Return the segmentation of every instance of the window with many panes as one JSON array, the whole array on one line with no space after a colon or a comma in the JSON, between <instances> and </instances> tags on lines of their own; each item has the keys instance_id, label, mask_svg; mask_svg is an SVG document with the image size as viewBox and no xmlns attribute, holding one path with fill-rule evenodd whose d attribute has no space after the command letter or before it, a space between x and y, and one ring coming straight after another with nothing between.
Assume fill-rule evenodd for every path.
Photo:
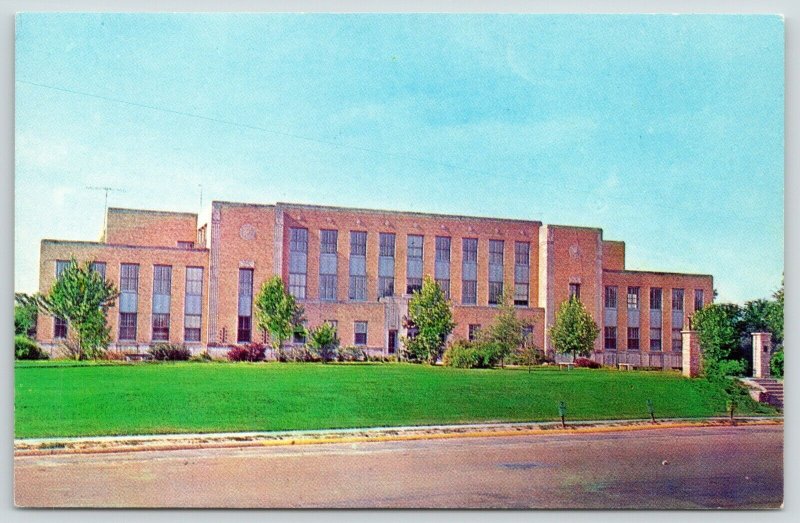
<instances>
[{"instance_id":1,"label":"window with many panes","mask_svg":"<svg viewBox=\"0 0 800 523\"><path fill-rule=\"evenodd\" d=\"M701 289L695 289L694 307L695 311L701 310L704 306L704 291Z\"/></svg>"},{"instance_id":2,"label":"window with many panes","mask_svg":"<svg viewBox=\"0 0 800 523\"><path fill-rule=\"evenodd\" d=\"M521 306L529 306L529 300L530 259L530 242L515 242L515 262L514 285L514 305Z\"/></svg>"},{"instance_id":3,"label":"window with many panes","mask_svg":"<svg viewBox=\"0 0 800 523\"><path fill-rule=\"evenodd\" d=\"M451 237L435 237L436 246L434 276L436 282L442 290L446 299L450 300L450 261Z\"/></svg>"},{"instance_id":4,"label":"window with many panes","mask_svg":"<svg viewBox=\"0 0 800 523\"><path fill-rule=\"evenodd\" d=\"M101 278L105 280L106 274L106 262L92 262L90 266L90 270L99 274L100 274Z\"/></svg>"},{"instance_id":5,"label":"window with many panes","mask_svg":"<svg viewBox=\"0 0 800 523\"><path fill-rule=\"evenodd\" d=\"M414 291L421 290L423 273L423 245L424 237L420 235L408 235L407 239L408 243L407 258L407 284L406 293L411 295Z\"/></svg>"},{"instance_id":6,"label":"window with many panes","mask_svg":"<svg viewBox=\"0 0 800 523\"><path fill-rule=\"evenodd\" d=\"M504 244L504 240L489 240L489 275L488 279L489 287L489 296L488 301L489 305L496 305L500 303L503 293L503 266Z\"/></svg>"},{"instance_id":7,"label":"window with many panes","mask_svg":"<svg viewBox=\"0 0 800 523\"><path fill-rule=\"evenodd\" d=\"M672 311L684 311L684 289L680 288L673 288L672 291Z\"/></svg>"},{"instance_id":8,"label":"window with many panes","mask_svg":"<svg viewBox=\"0 0 800 523\"><path fill-rule=\"evenodd\" d=\"M337 276L338 264L337 256L338 230L320 230L320 263L319 292L320 300L325 301L336 301L338 280Z\"/></svg>"},{"instance_id":9,"label":"window with many panes","mask_svg":"<svg viewBox=\"0 0 800 523\"><path fill-rule=\"evenodd\" d=\"M662 310L662 288L650 288L650 310Z\"/></svg>"},{"instance_id":10,"label":"window with many panes","mask_svg":"<svg viewBox=\"0 0 800 523\"><path fill-rule=\"evenodd\" d=\"M570 300L574 298L576 300L580 300L580 284L578 283L570 283L569 286L569 298Z\"/></svg>"},{"instance_id":11,"label":"window with many panes","mask_svg":"<svg viewBox=\"0 0 800 523\"><path fill-rule=\"evenodd\" d=\"M481 326L480 324L469 324L468 327L468 339L472 341L477 339Z\"/></svg>"},{"instance_id":12,"label":"window with many panes","mask_svg":"<svg viewBox=\"0 0 800 523\"><path fill-rule=\"evenodd\" d=\"M462 241L462 304L469 305L473 305L477 304L477 266L478 244L477 238L464 238Z\"/></svg>"},{"instance_id":13,"label":"window with many panes","mask_svg":"<svg viewBox=\"0 0 800 523\"><path fill-rule=\"evenodd\" d=\"M119 332L119 340L124 341L136 340L137 334L138 289L139 271L139 265L135 264L121 264L120 271L120 286L119 309L120 313Z\"/></svg>"},{"instance_id":14,"label":"window with many panes","mask_svg":"<svg viewBox=\"0 0 800 523\"><path fill-rule=\"evenodd\" d=\"M380 233L379 238L378 294L378 298L394 295L395 273L396 235L393 233Z\"/></svg>"},{"instance_id":15,"label":"window with many panes","mask_svg":"<svg viewBox=\"0 0 800 523\"><path fill-rule=\"evenodd\" d=\"M238 306L237 342L252 342L252 313L253 291L253 269L239 269Z\"/></svg>"},{"instance_id":16,"label":"window with many panes","mask_svg":"<svg viewBox=\"0 0 800 523\"><path fill-rule=\"evenodd\" d=\"M682 351L682 337L681 328L672 328L672 351L677 352Z\"/></svg>"},{"instance_id":17,"label":"window with many panes","mask_svg":"<svg viewBox=\"0 0 800 523\"><path fill-rule=\"evenodd\" d=\"M354 345L367 345L367 333L368 323L365 321L354 321Z\"/></svg>"},{"instance_id":18,"label":"window with many panes","mask_svg":"<svg viewBox=\"0 0 800 523\"><path fill-rule=\"evenodd\" d=\"M628 287L627 292L627 309L639 309L639 297L640 287Z\"/></svg>"},{"instance_id":19,"label":"window with many panes","mask_svg":"<svg viewBox=\"0 0 800 523\"><path fill-rule=\"evenodd\" d=\"M651 351L662 351L662 342L661 338L662 334L662 328L654 328L650 327L650 338L649 342Z\"/></svg>"},{"instance_id":20,"label":"window with many panes","mask_svg":"<svg viewBox=\"0 0 800 523\"><path fill-rule=\"evenodd\" d=\"M171 294L171 273L172 267L163 265L155 265L154 269L152 311L152 340L157 341L169 341L170 312Z\"/></svg>"},{"instance_id":21,"label":"window with many panes","mask_svg":"<svg viewBox=\"0 0 800 523\"><path fill-rule=\"evenodd\" d=\"M59 339L67 338L67 323L65 319L55 316L54 319L54 338ZM56 260L56 279L60 278L64 270L68 267L70 262L63 260Z\"/></svg>"},{"instance_id":22,"label":"window with many panes","mask_svg":"<svg viewBox=\"0 0 800 523\"><path fill-rule=\"evenodd\" d=\"M304 228L290 228L289 265L289 294L297 299L304 300L306 296L307 270L308 234L308 230Z\"/></svg>"},{"instance_id":23,"label":"window with many panes","mask_svg":"<svg viewBox=\"0 0 800 523\"><path fill-rule=\"evenodd\" d=\"M184 309L184 340L187 342L197 342L201 341L202 299L203 277L203 267L186 267L186 274L185 292Z\"/></svg>"},{"instance_id":24,"label":"window with many panes","mask_svg":"<svg viewBox=\"0 0 800 523\"><path fill-rule=\"evenodd\" d=\"M349 299L355 301L366 301L366 285L367 281L366 276L366 247L367 233L362 231L351 231L350 237L349 284Z\"/></svg>"},{"instance_id":25,"label":"window with many panes","mask_svg":"<svg viewBox=\"0 0 800 523\"><path fill-rule=\"evenodd\" d=\"M617 328L614 326L605 326L604 329L604 346L606 350L617 350Z\"/></svg>"},{"instance_id":26,"label":"window with many panes","mask_svg":"<svg viewBox=\"0 0 800 523\"><path fill-rule=\"evenodd\" d=\"M618 301L617 296L618 290L616 286L605 286L605 308L612 309L616 309Z\"/></svg>"},{"instance_id":27,"label":"window with many panes","mask_svg":"<svg viewBox=\"0 0 800 523\"><path fill-rule=\"evenodd\" d=\"M57 260L56 263L56 269L55 276L56 274L56 279L60 278L61 275L65 269L69 266L70 262L71 261L61 260Z\"/></svg>"},{"instance_id":28,"label":"window with many panes","mask_svg":"<svg viewBox=\"0 0 800 523\"><path fill-rule=\"evenodd\" d=\"M628 327L628 333L627 346L628 350L639 350L639 327Z\"/></svg>"}]
</instances>

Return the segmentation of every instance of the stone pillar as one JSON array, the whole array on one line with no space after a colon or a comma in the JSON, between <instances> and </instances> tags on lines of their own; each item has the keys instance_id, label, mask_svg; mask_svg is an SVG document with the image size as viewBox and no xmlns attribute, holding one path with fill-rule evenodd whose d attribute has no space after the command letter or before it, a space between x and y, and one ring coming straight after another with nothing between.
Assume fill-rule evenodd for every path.
<instances>
[{"instance_id":1,"label":"stone pillar","mask_svg":"<svg viewBox=\"0 0 800 523\"><path fill-rule=\"evenodd\" d=\"M767 332L752 332L753 341L752 345L753 349L753 378L766 378L770 377L771 339L771 333Z\"/></svg>"},{"instance_id":2,"label":"stone pillar","mask_svg":"<svg viewBox=\"0 0 800 523\"><path fill-rule=\"evenodd\" d=\"M699 335L697 331L686 328L681 331L682 337L682 372L683 376L693 378L699 376L701 365L701 353Z\"/></svg>"}]
</instances>

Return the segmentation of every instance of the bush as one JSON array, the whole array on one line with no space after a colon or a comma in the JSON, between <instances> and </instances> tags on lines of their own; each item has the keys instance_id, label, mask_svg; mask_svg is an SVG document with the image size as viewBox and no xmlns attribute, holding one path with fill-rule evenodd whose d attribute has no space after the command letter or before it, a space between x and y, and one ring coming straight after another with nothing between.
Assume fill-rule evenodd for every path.
<instances>
[{"instance_id":1,"label":"bush","mask_svg":"<svg viewBox=\"0 0 800 523\"><path fill-rule=\"evenodd\" d=\"M154 360L161 361L188 361L191 355L190 350L182 346L166 344L157 344L149 348L148 352L152 355Z\"/></svg>"},{"instance_id":2,"label":"bush","mask_svg":"<svg viewBox=\"0 0 800 523\"><path fill-rule=\"evenodd\" d=\"M783 378L784 370L784 357L783 346L778 351L774 353L772 357L770 362L770 366L771 374L775 377L779 378Z\"/></svg>"},{"instance_id":3,"label":"bush","mask_svg":"<svg viewBox=\"0 0 800 523\"><path fill-rule=\"evenodd\" d=\"M252 343L243 345L231 347L227 354L228 360L232 362L256 362L263 361L265 358L266 346L259 343ZM209 355L209 361L211 359Z\"/></svg>"},{"instance_id":4,"label":"bush","mask_svg":"<svg viewBox=\"0 0 800 523\"><path fill-rule=\"evenodd\" d=\"M457 340L445 351L443 362L444 366L450 366L458 368L489 368L495 365L500 359L501 351L496 344L484 341L479 341Z\"/></svg>"},{"instance_id":5,"label":"bush","mask_svg":"<svg viewBox=\"0 0 800 523\"><path fill-rule=\"evenodd\" d=\"M106 350L97 358L106 361L123 361L126 359L126 355L124 352L113 350Z\"/></svg>"},{"instance_id":6,"label":"bush","mask_svg":"<svg viewBox=\"0 0 800 523\"><path fill-rule=\"evenodd\" d=\"M36 360L49 359L48 355L39 347L37 343L29 338L25 335L15 335L15 359L20 360Z\"/></svg>"},{"instance_id":7,"label":"bush","mask_svg":"<svg viewBox=\"0 0 800 523\"><path fill-rule=\"evenodd\" d=\"M346 362L361 361L366 361L366 355L364 350L358 347L350 346L340 348L338 356L338 361Z\"/></svg>"},{"instance_id":8,"label":"bush","mask_svg":"<svg viewBox=\"0 0 800 523\"><path fill-rule=\"evenodd\" d=\"M581 367L593 369L597 369L602 367L602 365L595 361L588 358L581 357L574 360L574 365L577 367Z\"/></svg>"},{"instance_id":9,"label":"bush","mask_svg":"<svg viewBox=\"0 0 800 523\"><path fill-rule=\"evenodd\" d=\"M311 352L325 363L336 359L340 342L336 333L336 329L329 323L324 323L309 332L309 340L308 345Z\"/></svg>"},{"instance_id":10,"label":"bush","mask_svg":"<svg viewBox=\"0 0 800 523\"><path fill-rule=\"evenodd\" d=\"M204 350L195 355L192 355L188 361L201 363L214 361L213 359L207 350Z\"/></svg>"}]
</instances>

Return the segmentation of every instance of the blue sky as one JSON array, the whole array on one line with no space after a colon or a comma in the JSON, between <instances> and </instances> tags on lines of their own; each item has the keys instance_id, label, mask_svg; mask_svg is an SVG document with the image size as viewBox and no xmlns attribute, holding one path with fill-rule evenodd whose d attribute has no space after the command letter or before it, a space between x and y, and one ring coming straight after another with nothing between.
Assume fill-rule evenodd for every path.
<instances>
[{"instance_id":1,"label":"blue sky","mask_svg":"<svg viewBox=\"0 0 800 523\"><path fill-rule=\"evenodd\" d=\"M84 187L106 185L126 190L109 196L111 206L198 212L201 184L206 207L211 199L268 203L283 201L520 218L603 228L605 238L626 241L628 269L713 273L720 300L740 302L770 295L780 284L783 267L783 139L784 76L783 19L773 16L280 15L192 15L26 14L16 17L15 289L29 292L37 289L39 242L43 238L96 240L103 225L103 194Z\"/></svg>"}]
</instances>

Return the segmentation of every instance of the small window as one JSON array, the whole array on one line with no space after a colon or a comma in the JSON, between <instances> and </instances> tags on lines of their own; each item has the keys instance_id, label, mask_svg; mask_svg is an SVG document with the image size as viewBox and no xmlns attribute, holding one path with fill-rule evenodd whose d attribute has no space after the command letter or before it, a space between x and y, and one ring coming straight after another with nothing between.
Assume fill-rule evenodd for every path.
<instances>
[{"instance_id":1,"label":"small window","mask_svg":"<svg viewBox=\"0 0 800 523\"><path fill-rule=\"evenodd\" d=\"M152 314L153 323L152 324L152 337L153 341L168 341L169 337L170 315L163 313Z\"/></svg>"},{"instance_id":2,"label":"small window","mask_svg":"<svg viewBox=\"0 0 800 523\"><path fill-rule=\"evenodd\" d=\"M650 310L662 310L662 288L650 288Z\"/></svg>"},{"instance_id":3,"label":"small window","mask_svg":"<svg viewBox=\"0 0 800 523\"><path fill-rule=\"evenodd\" d=\"M660 328L650 328L650 351L662 351L662 339L661 341L662 329Z\"/></svg>"},{"instance_id":4,"label":"small window","mask_svg":"<svg viewBox=\"0 0 800 523\"><path fill-rule=\"evenodd\" d=\"M639 350L639 327L628 327L628 340L627 346L628 350Z\"/></svg>"},{"instance_id":5,"label":"small window","mask_svg":"<svg viewBox=\"0 0 800 523\"><path fill-rule=\"evenodd\" d=\"M293 343L298 344L305 344L307 339L306 336L306 330L304 325L303 328L298 328L294 331L293 336Z\"/></svg>"},{"instance_id":6,"label":"small window","mask_svg":"<svg viewBox=\"0 0 800 523\"><path fill-rule=\"evenodd\" d=\"M678 311L682 312L684 309L684 289L678 288L674 288L676 289L672 289L672 311Z\"/></svg>"},{"instance_id":7,"label":"small window","mask_svg":"<svg viewBox=\"0 0 800 523\"><path fill-rule=\"evenodd\" d=\"M481 326L480 324L469 324L468 327L468 340L473 341L477 339Z\"/></svg>"},{"instance_id":8,"label":"small window","mask_svg":"<svg viewBox=\"0 0 800 523\"><path fill-rule=\"evenodd\" d=\"M640 287L628 287L627 296L627 309L639 309L639 293Z\"/></svg>"},{"instance_id":9,"label":"small window","mask_svg":"<svg viewBox=\"0 0 800 523\"><path fill-rule=\"evenodd\" d=\"M605 308L612 309L616 309L618 300L617 299L617 286L606 286L605 289Z\"/></svg>"},{"instance_id":10,"label":"small window","mask_svg":"<svg viewBox=\"0 0 800 523\"><path fill-rule=\"evenodd\" d=\"M672 328L672 352L678 352L682 351L682 334L680 328Z\"/></svg>"},{"instance_id":11,"label":"small window","mask_svg":"<svg viewBox=\"0 0 800 523\"><path fill-rule=\"evenodd\" d=\"M362 345L367 345L367 322L363 321L355 321L354 324L354 344L364 346Z\"/></svg>"},{"instance_id":12,"label":"small window","mask_svg":"<svg viewBox=\"0 0 800 523\"><path fill-rule=\"evenodd\" d=\"M54 338L59 339L65 339L67 336L67 323L65 319L58 317L54 317Z\"/></svg>"},{"instance_id":13,"label":"small window","mask_svg":"<svg viewBox=\"0 0 800 523\"><path fill-rule=\"evenodd\" d=\"M604 346L606 350L617 350L617 328L615 327L608 326L604 328Z\"/></svg>"},{"instance_id":14,"label":"small window","mask_svg":"<svg viewBox=\"0 0 800 523\"><path fill-rule=\"evenodd\" d=\"M238 319L237 338L237 342L241 343L244 342L251 342L251 316L239 316Z\"/></svg>"},{"instance_id":15,"label":"small window","mask_svg":"<svg viewBox=\"0 0 800 523\"><path fill-rule=\"evenodd\" d=\"M704 308L704 291L701 289L695 289L695 296L694 305L695 311L698 311Z\"/></svg>"},{"instance_id":16,"label":"small window","mask_svg":"<svg viewBox=\"0 0 800 523\"><path fill-rule=\"evenodd\" d=\"M104 280L105 280L106 274L106 263L104 262L93 262L90 266L91 271L99 273Z\"/></svg>"},{"instance_id":17,"label":"small window","mask_svg":"<svg viewBox=\"0 0 800 523\"><path fill-rule=\"evenodd\" d=\"M527 346L533 342L533 337L534 327L531 325L523 325L522 329L523 341L523 345Z\"/></svg>"},{"instance_id":18,"label":"small window","mask_svg":"<svg viewBox=\"0 0 800 523\"><path fill-rule=\"evenodd\" d=\"M570 283L569 286L569 300L573 299L580 300L580 284L578 283Z\"/></svg>"},{"instance_id":19,"label":"small window","mask_svg":"<svg viewBox=\"0 0 800 523\"><path fill-rule=\"evenodd\" d=\"M120 312L119 337L119 341L132 341L136 339L137 331L137 313L128 313Z\"/></svg>"}]
</instances>

